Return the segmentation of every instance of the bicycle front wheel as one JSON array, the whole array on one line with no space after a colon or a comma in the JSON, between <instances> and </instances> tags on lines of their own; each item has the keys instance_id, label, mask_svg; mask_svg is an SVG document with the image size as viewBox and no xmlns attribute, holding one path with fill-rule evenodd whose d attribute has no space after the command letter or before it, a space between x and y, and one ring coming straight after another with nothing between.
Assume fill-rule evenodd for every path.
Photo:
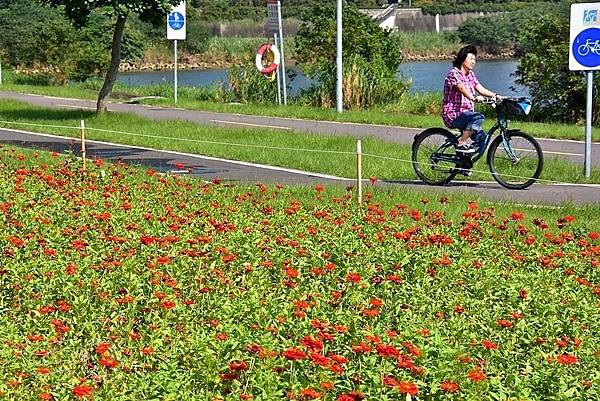
<instances>
[{"instance_id":1,"label":"bicycle front wheel","mask_svg":"<svg viewBox=\"0 0 600 401\"><path fill-rule=\"evenodd\" d=\"M412 153L412 161L413 167L418 177L424 182L430 185L443 185L448 183L458 174L456 169L458 158L453 144L456 140L452 134L444 129L439 128L426 130L418 136L413 144Z\"/></svg>"},{"instance_id":2,"label":"bicycle front wheel","mask_svg":"<svg viewBox=\"0 0 600 401\"><path fill-rule=\"evenodd\" d=\"M490 170L494 179L502 186L509 189L525 189L532 185L540 177L543 167L543 156L541 148L537 141L530 135L522 132L514 131L505 134L506 142L501 135L493 140L488 151L487 160Z\"/></svg>"}]
</instances>

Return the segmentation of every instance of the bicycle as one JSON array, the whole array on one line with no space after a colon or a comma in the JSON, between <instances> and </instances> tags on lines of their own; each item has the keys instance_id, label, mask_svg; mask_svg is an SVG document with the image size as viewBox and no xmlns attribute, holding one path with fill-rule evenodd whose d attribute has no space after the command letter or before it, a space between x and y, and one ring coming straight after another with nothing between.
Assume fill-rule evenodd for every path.
<instances>
[{"instance_id":1,"label":"bicycle","mask_svg":"<svg viewBox=\"0 0 600 401\"><path fill-rule=\"evenodd\" d=\"M579 55L584 56L588 55L590 52L597 55L600 55L600 40L593 41L590 39L586 39L585 43L580 45L577 50Z\"/></svg>"},{"instance_id":2,"label":"bicycle","mask_svg":"<svg viewBox=\"0 0 600 401\"><path fill-rule=\"evenodd\" d=\"M444 128L429 128L415 136L412 147L412 163L417 176L424 182L430 185L446 185L455 178L457 174L468 176L473 165L487 152L487 163L493 178L502 186L509 189L525 189L535 183L540 176L543 168L543 155L540 145L532 136L517 129L508 129L510 115L524 115L529 113L531 106L529 99L523 97L498 99L492 98L487 98L483 101L496 109L497 121L484 137L473 143L476 152L470 156L455 152L455 147L462 132L455 134ZM498 129L500 133L492 140L493 135Z\"/></svg>"}]
</instances>

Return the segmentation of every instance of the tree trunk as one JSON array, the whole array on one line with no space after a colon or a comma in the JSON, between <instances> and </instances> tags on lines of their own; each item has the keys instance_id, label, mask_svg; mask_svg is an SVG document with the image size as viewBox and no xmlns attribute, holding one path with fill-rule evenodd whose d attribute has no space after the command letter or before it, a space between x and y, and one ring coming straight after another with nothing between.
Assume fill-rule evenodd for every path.
<instances>
[{"instance_id":1,"label":"tree trunk","mask_svg":"<svg viewBox=\"0 0 600 401\"><path fill-rule=\"evenodd\" d=\"M107 110L107 102L117 77L121 54L123 33L125 28L126 16L118 15L112 42L111 59L110 66L105 78L104 83L100 91L97 103L97 114L101 114Z\"/></svg>"}]
</instances>

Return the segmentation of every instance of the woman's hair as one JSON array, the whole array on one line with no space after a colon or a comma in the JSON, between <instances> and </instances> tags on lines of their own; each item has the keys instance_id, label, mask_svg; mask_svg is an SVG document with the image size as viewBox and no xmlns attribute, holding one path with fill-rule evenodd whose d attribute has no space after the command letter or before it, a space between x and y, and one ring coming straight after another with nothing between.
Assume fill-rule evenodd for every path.
<instances>
[{"instance_id":1,"label":"woman's hair","mask_svg":"<svg viewBox=\"0 0 600 401\"><path fill-rule=\"evenodd\" d=\"M456 56L453 62L453 66L459 68L460 68L467 57L468 53L474 54L476 57L477 53L477 48L473 45L468 45L461 48L456 55Z\"/></svg>"}]
</instances>

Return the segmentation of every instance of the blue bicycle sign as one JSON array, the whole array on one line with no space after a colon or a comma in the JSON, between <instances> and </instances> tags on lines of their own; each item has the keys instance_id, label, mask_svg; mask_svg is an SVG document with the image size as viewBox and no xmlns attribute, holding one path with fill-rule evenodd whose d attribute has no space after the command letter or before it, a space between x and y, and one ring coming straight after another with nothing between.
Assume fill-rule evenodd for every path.
<instances>
[{"instance_id":1,"label":"blue bicycle sign","mask_svg":"<svg viewBox=\"0 0 600 401\"><path fill-rule=\"evenodd\" d=\"M589 28L580 32L575 38L572 45L572 52L573 56L577 61L580 64L586 67L591 67L591 68L600 66L600 29L596 28Z\"/></svg>"},{"instance_id":2,"label":"blue bicycle sign","mask_svg":"<svg viewBox=\"0 0 600 401\"><path fill-rule=\"evenodd\" d=\"M176 30L182 29L185 23L185 19L183 15L179 12L176 11L169 14L168 19L168 23L171 28L171 29Z\"/></svg>"}]
</instances>

